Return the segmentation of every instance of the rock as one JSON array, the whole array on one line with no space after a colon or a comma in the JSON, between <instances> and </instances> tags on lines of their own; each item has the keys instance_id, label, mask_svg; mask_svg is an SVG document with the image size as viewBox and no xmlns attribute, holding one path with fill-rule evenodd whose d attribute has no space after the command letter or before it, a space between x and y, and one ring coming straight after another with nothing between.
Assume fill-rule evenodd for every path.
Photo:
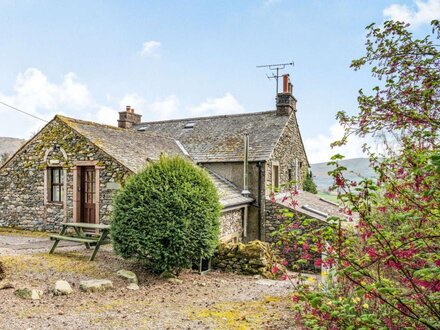
<instances>
[{"instance_id":1,"label":"rock","mask_svg":"<svg viewBox=\"0 0 440 330\"><path fill-rule=\"evenodd\" d=\"M140 289L138 285L139 284L134 283L130 283L127 287L127 289L136 291Z\"/></svg>"},{"instance_id":2,"label":"rock","mask_svg":"<svg viewBox=\"0 0 440 330\"><path fill-rule=\"evenodd\" d=\"M30 298L32 294L30 289L26 288L20 288L22 289L18 289L14 292L16 296L17 296L23 299L30 299Z\"/></svg>"},{"instance_id":3,"label":"rock","mask_svg":"<svg viewBox=\"0 0 440 330\"><path fill-rule=\"evenodd\" d=\"M96 279L92 280L80 281L80 289L83 291L88 292L103 291L113 287L113 283L109 280L105 279Z\"/></svg>"},{"instance_id":4,"label":"rock","mask_svg":"<svg viewBox=\"0 0 440 330\"><path fill-rule=\"evenodd\" d=\"M63 280L58 280L55 284L53 291L54 295L68 295L72 293L73 291L73 290L68 282Z\"/></svg>"},{"instance_id":5,"label":"rock","mask_svg":"<svg viewBox=\"0 0 440 330\"><path fill-rule=\"evenodd\" d=\"M44 291L33 289L26 288L16 289L15 293L17 296L23 299L27 299L38 300L42 297Z\"/></svg>"},{"instance_id":6,"label":"rock","mask_svg":"<svg viewBox=\"0 0 440 330\"><path fill-rule=\"evenodd\" d=\"M31 299L33 300L37 300L41 299L41 298L43 295L43 291L39 290L37 290L33 289L32 291L31 289Z\"/></svg>"},{"instance_id":7,"label":"rock","mask_svg":"<svg viewBox=\"0 0 440 330\"><path fill-rule=\"evenodd\" d=\"M171 283L176 285L180 285L183 284L183 281L177 278L170 278L166 280Z\"/></svg>"},{"instance_id":8,"label":"rock","mask_svg":"<svg viewBox=\"0 0 440 330\"><path fill-rule=\"evenodd\" d=\"M124 278L130 282L131 283L132 283L138 284L138 279L136 274L135 273L128 270L127 270L121 269L123 270L119 270L117 273L118 276Z\"/></svg>"},{"instance_id":9,"label":"rock","mask_svg":"<svg viewBox=\"0 0 440 330\"><path fill-rule=\"evenodd\" d=\"M176 278L176 277L172 272L168 271L165 271L161 273L160 276L162 278L168 279L172 278Z\"/></svg>"}]
</instances>

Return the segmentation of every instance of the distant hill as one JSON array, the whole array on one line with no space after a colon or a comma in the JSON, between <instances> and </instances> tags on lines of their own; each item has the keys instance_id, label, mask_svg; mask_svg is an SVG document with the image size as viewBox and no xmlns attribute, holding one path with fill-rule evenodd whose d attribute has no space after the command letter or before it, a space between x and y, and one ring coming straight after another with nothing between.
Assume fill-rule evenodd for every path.
<instances>
[{"instance_id":1,"label":"distant hill","mask_svg":"<svg viewBox=\"0 0 440 330\"><path fill-rule=\"evenodd\" d=\"M25 141L25 140L13 138L5 137L0 137L0 155L4 154L5 153L9 154L10 156L14 153L22 146Z\"/></svg>"},{"instance_id":2,"label":"distant hill","mask_svg":"<svg viewBox=\"0 0 440 330\"><path fill-rule=\"evenodd\" d=\"M371 178L375 177L375 173L369 166L369 160L366 158L356 158L352 159L341 160L340 164L346 167L350 171L355 172L350 174L348 171L346 177L351 180L359 180L361 174L363 178L364 177ZM328 175L328 172L334 169L333 165L328 167L327 162L323 163L311 164L311 168L313 175L313 179L317 186L319 191L328 191L328 187L333 183L333 178Z\"/></svg>"}]
</instances>

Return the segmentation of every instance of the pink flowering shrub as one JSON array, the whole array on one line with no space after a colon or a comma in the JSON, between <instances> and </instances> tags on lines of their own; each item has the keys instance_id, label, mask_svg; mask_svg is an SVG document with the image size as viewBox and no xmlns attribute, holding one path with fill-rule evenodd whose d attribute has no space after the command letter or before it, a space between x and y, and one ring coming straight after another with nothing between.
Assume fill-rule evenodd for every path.
<instances>
[{"instance_id":1,"label":"pink flowering shrub","mask_svg":"<svg viewBox=\"0 0 440 330\"><path fill-rule=\"evenodd\" d=\"M420 40L415 39L403 23L388 21L381 28L371 24L367 29L366 55L351 64L355 71L369 64L373 74L380 82L368 96L361 90L358 98L360 113L352 117L342 112L336 116L345 128L345 136L334 145L345 143L350 135L379 137L386 150L378 156L365 146L378 179L365 179L355 183L344 176L347 170L337 162L344 157L336 154L332 159L334 183L332 189L337 191L345 217L328 219L327 223L312 230L305 230L312 220L301 219L294 211L285 212L286 224L276 233L278 244L286 252L295 251L301 255L291 266L299 272L298 276L285 278L291 281L296 290L292 299L295 304L295 316L307 328L328 329L440 329L440 323L440 84L440 25L438 21L432 21L432 35ZM316 267L323 267L324 274L322 283L313 283L304 277L302 264L307 263L316 252L324 257L312 260ZM289 196L294 204L295 194Z\"/></svg>"}]
</instances>

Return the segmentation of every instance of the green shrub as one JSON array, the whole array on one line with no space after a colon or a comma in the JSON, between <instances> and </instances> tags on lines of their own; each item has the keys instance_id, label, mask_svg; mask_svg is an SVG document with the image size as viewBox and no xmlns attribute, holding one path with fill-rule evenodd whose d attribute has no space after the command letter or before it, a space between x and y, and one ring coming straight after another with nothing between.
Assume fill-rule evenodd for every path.
<instances>
[{"instance_id":1,"label":"green shrub","mask_svg":"<svg viewBox=\"0 0 440 330\"><path fill-rule=\"evenodd\" d=\"M309 172L308 172L305 179L303 183L303 190L314 194L317 194L317 187L314 181L313 180L313 176L311 171Z\"/></svg>"},{"instance_id":2,"label":"green shrub","mask_svg":"<svg viewBox=\"0 0 440 330\"><path fill-rule=\"evenodd\" d=\"M190 162L180 157L162 157L159 161L150 163L143 171L130 177L123 188L116 195L113 203L114 207L111 224L111 232L114 250L125 259L133 258L146 263L155 272L173 272L178 274L181 270L190 266L201 257L206 258L212 255L218 243L219 231L219 217L221 208L217 191L206 171L194 165Z\"/></svg>"}]
</instances>

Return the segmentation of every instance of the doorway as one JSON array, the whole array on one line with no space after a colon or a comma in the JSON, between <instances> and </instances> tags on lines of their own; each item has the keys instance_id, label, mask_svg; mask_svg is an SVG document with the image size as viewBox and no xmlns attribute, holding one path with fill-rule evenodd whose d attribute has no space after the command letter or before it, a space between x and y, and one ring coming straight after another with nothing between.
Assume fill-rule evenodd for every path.
<instances>
[{"instance_id":1,"label":"doorway","mask_svg":"<svg viewBox=\"0 0 440 330\"><path fill-rule=\"evenodd\" d=\"M96 224L96 174L95 167L89 166L81 166L80 169L80 188L79 213L80 217L79 218L80 222Z\"/></svg>"}]
</instances>

